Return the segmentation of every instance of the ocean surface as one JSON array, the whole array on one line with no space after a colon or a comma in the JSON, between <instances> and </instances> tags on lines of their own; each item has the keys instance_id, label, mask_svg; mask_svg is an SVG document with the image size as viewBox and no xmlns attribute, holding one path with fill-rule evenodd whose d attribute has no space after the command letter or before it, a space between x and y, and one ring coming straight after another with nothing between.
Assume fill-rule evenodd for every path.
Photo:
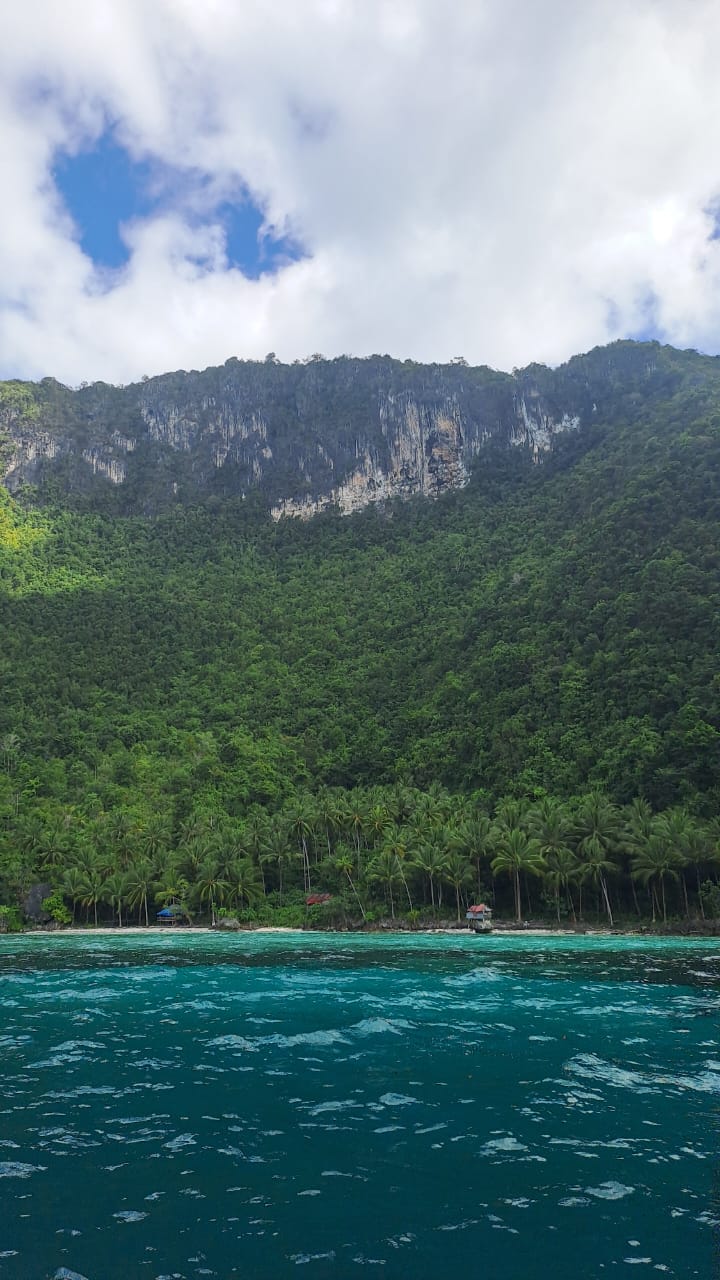
<instances>
[{"instance_id":1,"label":"ocean surface","mask_svg":"<svg viewBox=\"0 0 720 1280\"><path fill-rule=\"evenodd\" d=\"M413 1280L458 1275L521 1280L655 1275L707 1278L717 1274L720 1062L720 944L706 940L502 937L151 933L147 935L0 937L0 1280L233 1277L409 1277Z\"/></svg>"}]
</instances>

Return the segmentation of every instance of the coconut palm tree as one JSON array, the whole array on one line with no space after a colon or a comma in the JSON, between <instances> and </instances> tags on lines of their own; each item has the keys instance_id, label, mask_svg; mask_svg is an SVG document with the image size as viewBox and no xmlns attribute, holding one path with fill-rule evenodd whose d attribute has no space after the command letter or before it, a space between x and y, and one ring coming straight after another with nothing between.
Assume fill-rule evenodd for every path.
<instances>
[{"instance_id":1,"label":"coconut palm tree","mask_svg":"<svg viewBox=\"0 0 720 1280\"><path fill-rule=\"evenodd\" d=\"M522 912L520 886L520 873L535 875L541 875L544 869L544 864L539 843L534 837L530 837L520 827L516 826L498 834L496 845L496 854L491 864L494 876L504 872L511 876L513 881L516 919L519 924L522 919Z\"/></svg>"},{"instance_id":2,"label":"coconut palm tree","mask_svg":"<svg viewBox=\"0 0 720 1280\"><path fill-rule=\"evenodd\" d=\"M495 835L492 822L487 815L481 814L463 821L457 830L450 835L449 843L450 848L462 853L475 864L478 899L482 893L482 876L481 867L484 862L489 861L495 842Z\"/></svg>"},{"instance_id":3,"label":"coconut palm tree","mask_svg":"<svg viewBox=\"0 0 720 1280\"><path fill-rule=\"evenodd\" d=\"M138 910L138 923L144 913L145 925L149 926L148 899L152 891L154 878L151 862L146 858L141 858L133 863L126 874L126 900L130 908Z\"/></svg>"},{"instance_id":4,"label":"coconut palm tree","mask_svg":"<svg viewBox=\"0 0 720 1280\"><path fill-rule=\"evenodd\" d=\"M85 876L82 870L75 866L70 866L66 871L62 880L61 889L63 896L70 899L72 906L72 915L73 925L75 922L75 912L77 905L82 903L86 885Z\"/></svg>"},{"instance_id":5,"label":"coconut palm tree","mask_svg":"<svg viewBox=\"0 0 720 1280\"><path fill-rule=\"evenodd\" d=\"M436 905L435 888L436 882L440 882L448 866L448 848L442 843L435 839L424 839L419 842L415 849L412 865L428 877L430 891L432 910L435 911Z\"/></svg>"},{"instance_id":6,"label":"coconut palm tree","mask_svg":"<svg viewBox=\"0 0 720 1280\"><path fill-rule=\"evenodd\" d=\"M461 906L460 897L461 889L468 887L473 883L473 874L468 860L456 849L447 854L445 861L445 867L442 873L444 879L454 888L456 897L457 921L461 921Z\"/></svg>"},{"instance_id":7,"label":"coconut palm tree","mask_svg":"<svg viewBox=\"0 0 720 1280\"><path fill-rule=\"evenodd\" d=\"M565 893L566 902L570 910L573 922L577 919L570 886L578 877L580 872L580 865L575 855L569 847L561 844L556 847L548 847L544 854L546 867L545 877L554 889L556 905L556 912L558 925L561 921L560 906L560 893L562 888Z\"/></svg>"},{"instance_id":8,"label":"coconut palm tree","mask_svg":"<svg viewBox=\"0 0 720 1280\"><path fill-rule=\"evenodd\" d=\"M263 893L256 866L249 857L241 857L231 864L228 870L227 879L231 897L241 908L252 906L262 898Z\"/></svg>"},{"instance_id":9,"label":"coconut palm tree","mask_svg":"<svg viewBox=\"0 0 720 1280\"><path fill-rule=\"evenodd\" d=\"M607 875L615 873L618 869L617 865L608 853L599 836L595 835L590 835L583 838L578 847L580 866L579 878L589 880L601 896L608 918L609 923L612 929L614 923L607 885Z\"/></svg>"},{"instance_id":10,"label":"coconut palm tree","mask_svg":"<svg viewBox=\"0 0 720 1280\"><path fill-rule=\"evenodd\" d=\"M663 920L667 924L667 913L665 887L666 876L678 881L682 864L681 856L663 834L656 833L650 836L642 848L632 858L632 876L645 885L658 883L660 890ZM655 923L655 893L651 895L653 917Z\"/></svg>"},{"instance_id":11,"label":"coconut palm tree","mask_svg":"<svg viewBox=\"0 0 720 1280\"><path fill-rule=\"evenodd\" d=\"M389 851L397 858L401 880L405 889L410 909L414 908L404 869L406 865L410 865L412 851L411 842L411 833L407 828L393 827L387 831L382 849Z\"/></svg>"},{"instance_id":12,"label":"coconut palm tree","mask_svg":"<svg viewBox=\"0 0 720 1280\"><path fill-rule=\"evenodd\" d=\"M368 868L368 878L383 885L388 892L391 911L391 918L395 918L393 886L404 881L402 868L399 857L390 845L385 845L375 856L371 861Z\"/></svg>"},{"instance_id":13,"label":"coconut palm tree","mask_svg":"<svg viewBox=\"0 0 720 1280\"><path fill-rule=\"evenodd\" d=\"M150 817L136 832L136 845L141 857L156 865L159 863L168 850L170 843L170 835L167 822L160 814Z\"/></svg>"},{"instance_id":14,"label":"coconut palm tree","mask_svg":"<svg viewBox=\"0 0 720 1280\"><path fill-rule=\"evenodd\" d=\"M627 827L618 808L599 792L593 792L583 798L578 808L574 825L574 836L576 843L576 850L582 864L581 878L589 879L601 894L611 927L613 921L606 876L618 870L614 856L623 846L627 839Z\"/></svg>"},{"instance_id":15,"label":"coconut palm tree","mask_svg":"<svg viewBox=\"0 0 720 1280\"><path fill-rule=\"evenodd\" d=\"M217 922L216 907L222 904L230 887L229 882L220 876L216 862L208 860L200 866L194 887L199 897L200 903L209 902L211 914L211 924L214 928Z\"/></svg>"},{"instance_id":16,"label":"coconut palm tree","mask_svg":"<svg viewBox=\"0 0 720 1280\"><path fill-rule=\"evenodd\" d=\"M313 837L315 815L310 796L306 796L297 800L290 810L289 819L289 829L298 841L302 861L304 890L307 895L311 892L311 878L309 852L309 842Z\"/></svg>"},{"instance_id":17,"label":"coconut palm tree","mask_svg":"<svg viewBox=\"0 0 720 1280\"><path fill-rule=\"evenodd\" d=\"M563 888L574 920L575 912L569 887L571 879L575 878L577 871L577 862L570 846L572 835L572 822L565 807L546 797L528 813L528 823L532 833L538 841L546 866L545 877L554 888L557 920L560 924L560 892Z\"/></svg>"},{"instance_id":18,"label":"coconut palm tree","mask_svg":"<svg viewBox=\"0 0 720 1280\"><path fill-rule=\"evenodd\" d=\"M673 851L677 859L676 866L684 867L689 864L688 852L697 838L697 828L692 816L683 808L676 808L659 815L657 826L658 833ZM690 918L690 912L686 881L681 869L679 876L684 902L686 918Z\"/></svg>"},{"instance_id":19,"label":"coconut palm tree","mask_svg":"<svg viewBox=\"0 0 720 1280\"><path fill-rule=\"evenodd\" d=\"M83 871L80 902L89 910L91 906L94 911L94 922L96 928L98 924L98 905L103 899L105 881L97 865Z\"/></svg>"},{"instance_id":20,"label":"coconut palm tree","mask_svg":"<svg viewBox=\"0 0 720 1280\"><path fill-rule=\"evenodd\" d=\"M355 883L352 874L354 870L354 859L352 850L346 845L341 844L337 847L334 857L334 867L345 876L356 899L364 922L366 918L366 913Z\"/></svg>"},{"instance_id":21,"label":"coconut palm tree","mask_svg":"<svg viewBox=\"0 0 720 1280\"><path fill-rule=\"evenodd\" d=\"M286 823L277 815L267 829L264 837L259 856L259 861L263 867L268 865L276 867L278 874L278 889L281 904L283 896L284 871L288 869L293 865L294 855L291 847L289 834Z\"/></svg>"},{"instance_id":22,"label":"coconut palm tree","mask_svg":"<svg viewBox=\"0 0 720 1280\"><path fill-rule=\"evenodd\" d=\"M684 862L686 867L694 867L699 910L704 919L704 906L700 889L701 880L700 873L702 867L708 868L719 861L717 847L711 829L694 822L685 842L684 853Z\"/></svg>"},{"instance_id":23,"label":"coconut palm tree","mask_svg":"<svg viewBox=\"0 0 720 1280\"><path fill-rule=\"evenodd\" d=\"M122 928L122 908L127 899L127 877L125 873L116 871L105 880L103 888L103 900L111 906L111 910L118 915L118 925Z\"/></svg>"}]
</instances>

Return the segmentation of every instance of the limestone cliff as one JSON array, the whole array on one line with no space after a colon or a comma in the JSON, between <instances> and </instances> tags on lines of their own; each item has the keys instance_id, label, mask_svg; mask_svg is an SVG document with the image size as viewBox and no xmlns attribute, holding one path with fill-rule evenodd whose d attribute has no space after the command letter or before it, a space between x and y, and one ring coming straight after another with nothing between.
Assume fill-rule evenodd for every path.
<instances>
[{"instance_id":1,"label":"limestone cliff","mask_svg":"<svg viewBox=\"0 0 720 1280\"><path fill-rule=\"evenodd\" d=\"M50 495L101 505L114 501L115 509L152 511L173 502L196 501L214 495L245 497L258 490L274 517L311 515L333 506L348 514L370 503L420 494L431 497L466 484L472 468L491 450L516 450L538 463L560 437L629 406L639 386L644 395L669 381L665 350L654 344L619 343L578 358L556 371L538 365L508 375L459 363L425 366L384 357L319 359L287 365L229 360L224 366L197 372L167 374L123 388L98 383L72 390L53 381L0 384L0 458L6 487L14 492L26 485L41 500Z\"/></svg>"}]
</instances>

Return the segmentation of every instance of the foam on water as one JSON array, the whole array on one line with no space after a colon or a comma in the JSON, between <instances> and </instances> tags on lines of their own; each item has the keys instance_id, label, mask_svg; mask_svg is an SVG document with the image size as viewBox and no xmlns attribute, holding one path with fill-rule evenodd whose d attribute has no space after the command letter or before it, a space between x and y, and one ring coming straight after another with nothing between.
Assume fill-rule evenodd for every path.
<instances>
[{"instance_id":1,"label":"foam on water","mask_svg":"<svg viewBox=\"0 0 720 1280\"><path fill-rule=\"evenodd\" d=\"M685 1277L708 1276L718 1214L711 1195L717 1147L720 944L652 940L280 935L150 935L146 937L1 937L0 942L0 1068L3 1074L0 1177L4 1178L0 1241L0 1280L34 1277L176 1280L202 1275L275 1280L302 1267L314 1277L353 1275L358 1267L381 1268L383 1276L433 1280L481 1256L488 1274L564 1280L641 1265ZM592 1270L583 1272L582 1259L583 1239L592 1242Z\"/></svg>"}]
</instances>

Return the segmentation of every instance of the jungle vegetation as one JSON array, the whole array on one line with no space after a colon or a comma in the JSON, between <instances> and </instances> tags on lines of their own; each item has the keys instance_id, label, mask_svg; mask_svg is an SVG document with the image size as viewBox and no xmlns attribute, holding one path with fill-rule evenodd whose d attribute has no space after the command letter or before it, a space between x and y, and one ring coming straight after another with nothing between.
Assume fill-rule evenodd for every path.
<instances>
[{"instance_id":1,"label":"jungle vegetation","mask_svg":"<svg viewBox=\"0 0 720 1280\"><path fill-rule=\"evenodd\" d=\"M181 900L197 918L230 908L257 915L297 910L309 892L327 891L349 920L403 912L460 914L467 899L491 896L500 914L602 919L716 914L720 757L720 676L718 672L720 409L716 380L692 375L648 401L635 389L617 396L612 416L567 436L540 467L508 450L489 450L463 491L367 510L347 519L328 512L307 523L269 520L263 496L213 498L144 516L118 514L111 504L73 510L61 494L0 494L0 899L11 909L40 878L78 919L151 920L159 902Z\"/></svg>"}]
</instances>

